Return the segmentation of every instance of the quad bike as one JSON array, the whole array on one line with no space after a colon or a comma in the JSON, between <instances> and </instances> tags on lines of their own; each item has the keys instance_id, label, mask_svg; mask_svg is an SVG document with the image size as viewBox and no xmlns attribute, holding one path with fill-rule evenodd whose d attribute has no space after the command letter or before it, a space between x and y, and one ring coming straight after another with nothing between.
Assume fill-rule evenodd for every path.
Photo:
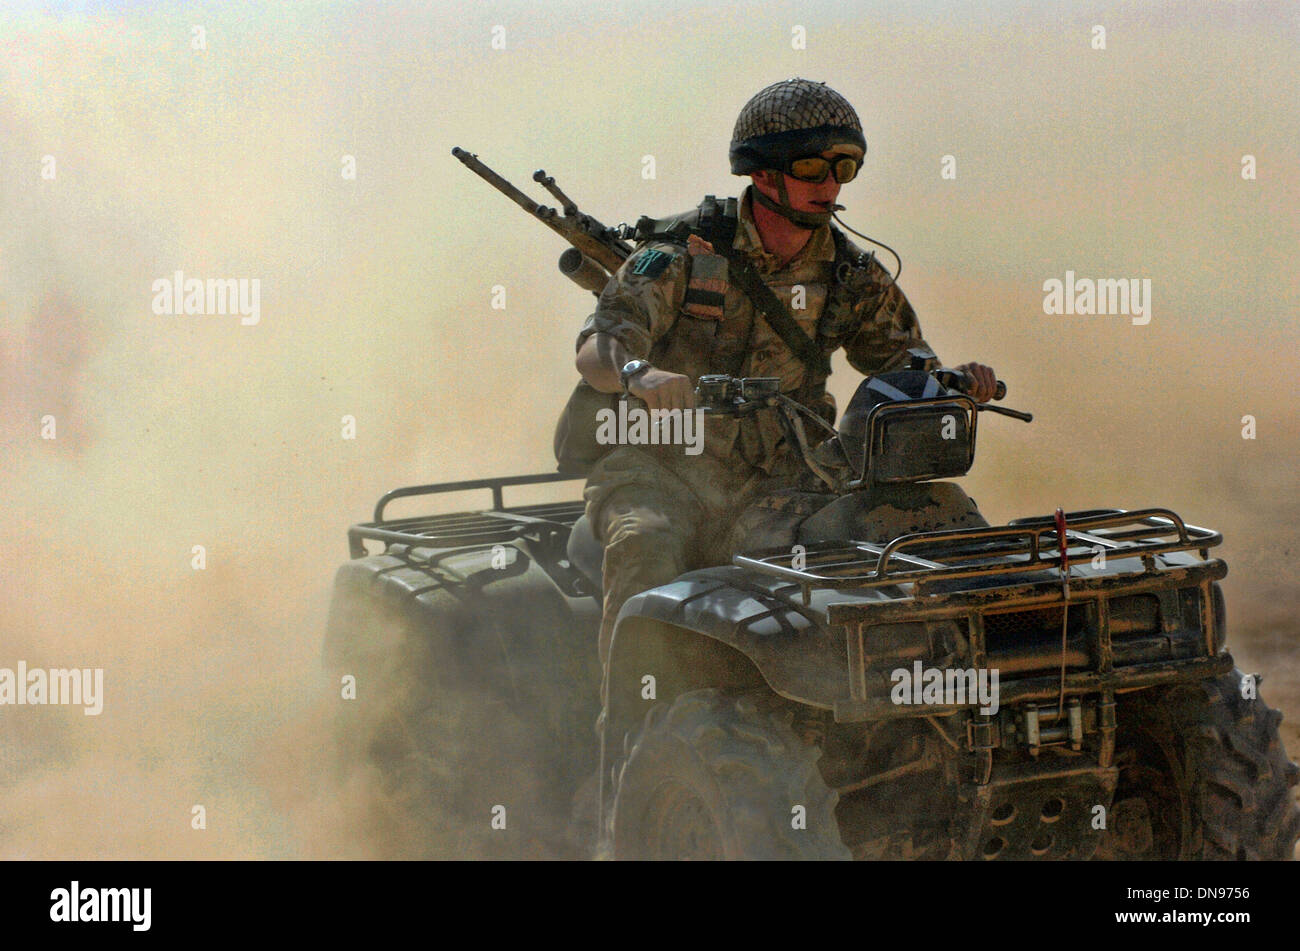
<instances>
[{"instance_id":1,"label":"quad bike","mask_svg":"<svg viewBox=\"0 0 1300 951\"><path fill-rule=\"evenodd\" d=\"M977 418L985 411L1030 418L965 396L961 374L913 369L863 382L835 434L815 445L808 431L829 426L762 379L702 378L696 396L709 413L776 412L825 490L828 504L778 543L740 552L731 564L694 571L628 600L618 621L604 678L597 659L602 554L579 501L507 506L506 489L575 478L548 473L399 488L380 498L372 520L349 529L351 559L338 570L324 653L334 677L355 677L356 699L339 701L338 736L343 768L369 781L389 855L648 858L1291 859L1300 825L1293 789L1300 774L1278 739L1279 712L1268 707L1225 649L1224 562L1208 554L1222 536L1160 508L1089 510L922 532L892 531L875 501L965 474L973 463ZM490 509L390 519L386 510L398 498L490 490ZM911 694L900 686L910 673L938 689ZM980 677L997 691L993 705L972 688Z\"/></svg>"}]
</instances>

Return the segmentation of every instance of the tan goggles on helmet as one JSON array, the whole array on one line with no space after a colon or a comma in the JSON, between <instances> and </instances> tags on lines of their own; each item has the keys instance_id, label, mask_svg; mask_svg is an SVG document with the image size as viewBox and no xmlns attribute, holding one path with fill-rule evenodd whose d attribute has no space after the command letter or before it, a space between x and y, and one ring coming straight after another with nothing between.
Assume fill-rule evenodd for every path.
<instances>
[{"instance_id":1,"label":"tan goggles on helmet","mask_svg":"<svg viewBox=\"0 0 1300 951\"><path fill-rule=\"evenodd\" d=\"M821 183L833 172L837 183L844 184L853 180L861 166L861 160L848 155L841 155L828 159L820 155L791 159L785 171L794 178L811 183Z\"/></svg>"}]
</instances>

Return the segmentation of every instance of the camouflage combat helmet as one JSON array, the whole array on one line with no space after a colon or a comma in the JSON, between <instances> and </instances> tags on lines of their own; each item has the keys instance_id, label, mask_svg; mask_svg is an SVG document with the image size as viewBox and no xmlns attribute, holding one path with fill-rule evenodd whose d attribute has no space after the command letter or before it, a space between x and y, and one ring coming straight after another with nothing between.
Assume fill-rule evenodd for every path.
<instances>
[{"instance_id":1,"label":"camouflage combat helmet","mask_svg":"<svg viewBox=\"0 0 1300 951\"><path fill-rule=\"evenodd\" d=\"M849 145L865 154L866 146L859 117L845 98L822 83L796 78L770 85L753 96L740 111L729 148L732 174L744 175L760 170L785 171L792 159L818 154L834 146ZM800 212L791 207L782 176L778 181L779 203L754 190L754 199L795 223L807 227L817 227L829 221L831 213Z\"/></svg>"}]
</instances>

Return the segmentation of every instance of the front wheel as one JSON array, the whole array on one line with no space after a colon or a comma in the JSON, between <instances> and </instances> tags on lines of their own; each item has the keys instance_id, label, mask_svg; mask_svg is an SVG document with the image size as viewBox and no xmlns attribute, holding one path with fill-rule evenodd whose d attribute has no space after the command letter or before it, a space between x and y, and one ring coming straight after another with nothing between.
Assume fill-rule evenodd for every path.
<instances>
[{"instance_id":1,"label":"front wheel","mask_svg":"<svg viewBox=\"0 0 1300 951\"><path fill-rule=\"evenodd\" d=\"M620 773L612 816L613 858L640 860L691 859L849 859L849 850L841 843L835 811L838 796L823 781L817 765L819 750L802 744L766 695L731 696L709 688L688 693L653 708Z\"/></svg>"},{"instance_id":2,"label":"front wheel","mask_svg":"<svg viewBox=\"0 0 1300 951\"><path fill-rule=\"evenodd\" d=\"M1292 791L1300 772L1284 750L1277 728L1283 716L1254 694L1241 671L1234 671L1216 680L1174 687L1152 698L1142 697L1125 706L1116 763L1121 773L1109 830L1097 855L1101 859L1291 860L1300 831L1300 813Z\"/></svg>"}]
</instances>

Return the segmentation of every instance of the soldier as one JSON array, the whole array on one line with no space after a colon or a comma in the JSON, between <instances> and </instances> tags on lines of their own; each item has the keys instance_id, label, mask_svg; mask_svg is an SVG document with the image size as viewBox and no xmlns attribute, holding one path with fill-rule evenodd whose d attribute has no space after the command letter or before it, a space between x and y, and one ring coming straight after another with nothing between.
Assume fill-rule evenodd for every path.
<instances>
[{"instance_id":1,"label":"soldier","mask_svg":"<svg viewBox=\"0 0 1300 951\"><path fill-rule=\"evenodd\" d=\"M705 373L778 377L782 392L834 419L834 402L825 389L830 353L843 346L850 366L867 376L907 365L909 348L926 347L913 308L886 270L829 224L841 186L855 178L867 150L860 122L849 102L824 84L794 78L763 89L741 109L730 146L731 172L753 178L740 199L721 203L709 198L692 212L639 225L640 244L607 285L578 337L577 368L589 385L604 393L627 392L653 409L691 410L696 380ZM740 516L781 485L797 486L806 469L772 412L743 417L707 416L703 454L690 455L671 445L623 445L605 454L590 472L585 495L589 520L605 546L603 615L599 648L604 663L619 610L631 595L668 582L687 570L730 561L731 531ZM972 362L958 367L973 376L975 400L991 399L996 381L992 368Z\"/></svg>"}]
</instances>

